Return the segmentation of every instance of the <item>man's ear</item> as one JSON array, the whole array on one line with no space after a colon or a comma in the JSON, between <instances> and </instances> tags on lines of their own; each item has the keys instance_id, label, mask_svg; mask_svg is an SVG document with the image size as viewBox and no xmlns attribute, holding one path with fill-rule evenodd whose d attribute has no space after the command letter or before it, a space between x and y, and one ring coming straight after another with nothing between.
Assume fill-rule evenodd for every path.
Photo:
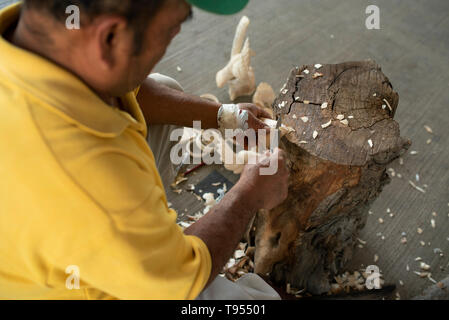
<instances>
[{"instance_id":1,"label":"man's ear","mask_svg":"<svg viewBox=\"0 0 449 320\"><path fill-rule=\"evenodd\" d=\"M92 24L93 32L92 44L94 47L93 49L96 55L96 59L101 63L103 69L109 70L114 69L117 65L118 62L132 52L133 48L133 37L132 33L128 27L126 20L123 17L111 15L101 16L95 19Z\"/></svg>"}]
</instances>

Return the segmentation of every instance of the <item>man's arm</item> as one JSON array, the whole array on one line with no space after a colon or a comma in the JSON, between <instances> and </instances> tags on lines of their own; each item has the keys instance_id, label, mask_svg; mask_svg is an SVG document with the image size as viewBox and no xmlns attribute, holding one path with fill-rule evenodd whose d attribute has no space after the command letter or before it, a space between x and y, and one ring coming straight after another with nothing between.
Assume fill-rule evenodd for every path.
<instances>
[{"instance_id":1,"label":"man's arm","mask_svg":"<svg viewBox=\"0 0 449 320\"><path fill-rule=\"evenodd\" d=\"M194 235L202 239L208 247L212 260L212 269L207 286L215 279L231 256L242 238L250 221L259 209L272 209L286 199L288 190L288 178L289 174L285 162L285 153L278 148L270 157L256 165L246 165L238 182L225 196L220 202L203 217L184 231L186 235ZM273 175L260 175L259 168L270 165L270 160L275 161L278 159L278 171Z\"/></svg>"},{"instance_id":2,"label":"man's arm","mask_svg":"<svg viewBox=\"0 0 449 320\"><path fill-rule=\"evenodd\" d=\"M137 98L145 118L147 124L167 124L188 127L192 127L193 121L197 121L201 120L201 127L204 129L218 129L217 116L221 104L179 91L158 83L151 78L147 78L141 86ZM270 118L270 116L266 111L251 103L240 103L238 107L249 112L248 124L249 128L258 129L268 128L259 118Z\"/></svg>"},{"instance_id":3,"label":"man's arm","mask_svg":"<svg viewBox=\"0 0 449 320\"><path fill-rule=\"evenodd\" d=\"M173 89L161 84L148 77L141 86L137 98L145 118L147 124L169 124L188 127L192 127L194 121L202 120L201 126L204 129L218 128L217 115L221 104L198 97Z\"/></svg>"}]
</instances>

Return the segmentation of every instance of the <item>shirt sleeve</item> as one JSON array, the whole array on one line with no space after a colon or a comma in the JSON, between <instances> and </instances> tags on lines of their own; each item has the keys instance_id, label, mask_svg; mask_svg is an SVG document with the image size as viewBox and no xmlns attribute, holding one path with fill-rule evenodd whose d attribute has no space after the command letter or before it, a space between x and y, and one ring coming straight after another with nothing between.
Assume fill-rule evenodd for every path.
<instances>
[{"instance_id":1,"label":"shirt sleeve","mask_svg":"<svg viewBox=\"0 0 449 320\"><path fill-rule=\"evenodd\" d=\"M97 289L119 299L195 299L206 285L211 271L211 258L207 246L199 237L185 235L182 230L176 223L176 213L168 207L164 191L155 165L148 167L141 165L129 155L113 152L107 152L95 156L82 166L76 174L78 181L101 210L86 217L87 230L92 230L92 223L97 225L95 232L87 232L81 237L77 235L78 242L76 246L72 246L72 250L60 256L61 267L70 264L79 266L80 278L86 287Z\"/></svg>"}]
</instances>

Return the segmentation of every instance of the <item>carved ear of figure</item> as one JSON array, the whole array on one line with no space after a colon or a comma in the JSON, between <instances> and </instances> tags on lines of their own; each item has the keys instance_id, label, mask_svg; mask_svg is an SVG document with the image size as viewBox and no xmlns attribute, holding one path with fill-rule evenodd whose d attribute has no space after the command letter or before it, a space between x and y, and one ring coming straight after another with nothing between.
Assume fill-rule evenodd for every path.
<instances>
[{"instance_id":1,"label":"carved ear of figure","mask_svg":"<svg viewBox=\"0 0 449 320\"><path fill-rule=\"evenodd\" d=\"M255 54L250 48L249 38L245 38L246 32L250 22L250 20L245 15L240 21L235 34L230 60L226 66L216 74L216 82L218 87L221 88L227 83L229 84L229 96L232 101L241 96L250 95L256 90L254 71L250 65L251 61L251 56Z\"/></svg>"}]
</instances>

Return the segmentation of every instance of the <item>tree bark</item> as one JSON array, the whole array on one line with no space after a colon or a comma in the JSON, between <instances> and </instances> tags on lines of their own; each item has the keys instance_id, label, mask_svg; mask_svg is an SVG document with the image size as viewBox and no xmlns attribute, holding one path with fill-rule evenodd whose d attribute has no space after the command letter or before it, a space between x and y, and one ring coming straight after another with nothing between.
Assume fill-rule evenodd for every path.
<instances>
[{"instance_id":1,"label":"tree bark","mask_svg":"<svg viewBox=\"0 0 449 320\"><path fill-rule=\"evenodd\" d=\"M281 148L287 151L291 173L288 198L279 206L268 212L263 210L257 215L255 237L256 248L255 257L255 272L265 275L269 274L271 280L276 283L290 283L292 287L307 288L309 292L320 294L329 291L331 277L342 272L352 256L359 232L365 225L370 205L389 181L385 167L410 146L410 141L401 138L398 122L393 121L399 98L388 79L374 61L368 61L343 63L334 65L308 66L293 69L284 88L272 106L275 116L282 115L282 123L296 130L281 139ZM314 130L318 134L314 139Z\"/></svg>"}]
</instances>

